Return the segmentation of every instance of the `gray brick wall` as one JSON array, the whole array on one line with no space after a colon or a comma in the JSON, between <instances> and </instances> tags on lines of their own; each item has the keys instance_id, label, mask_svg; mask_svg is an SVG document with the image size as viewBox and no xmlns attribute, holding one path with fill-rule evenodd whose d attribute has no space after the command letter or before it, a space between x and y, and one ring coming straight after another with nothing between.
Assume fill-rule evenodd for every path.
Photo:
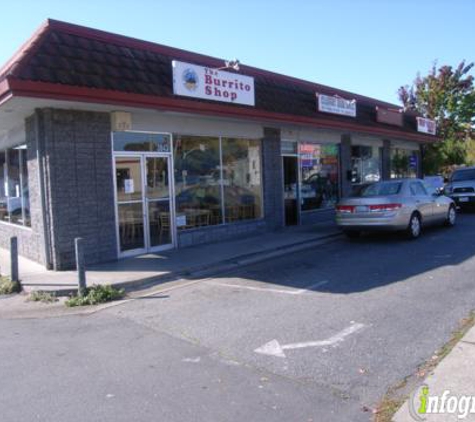
<instances>
[{"instance_id":1,"label":"gray brick wall","mask_svg":"<svg viewBox=\"0 0 475 422\"><path fill-rule=\"evenodd\" d=\"M55 270L74 269L74 238L79 237L84 238L86 247L85 257L88 264L117 259L112 164L110 115L106 113L50 109L37 110L38 117L43 125L42 139L47 167L46 182L49 229L51 235L52 265Z\"/></svg>"},{"instance_id":2,"label":"gray brick wall","mask_svg":"<svg viewBox=\"0 0 475 422\"><path fill-rule=\"evenodd\" d=\"M388 140L383 140L382 155L381 160L382 158L382 179L384 180L388 180L390 179L391 169L391 160L390 156L391 142Z\"/></svg>"},{"instance_id":3,"label":"gray brick wall","mask_svg":"<svg viewBox=\"0 0 475 422\"><path fill-rule=\"evenodd\" d=\"M268 231L268 227L265 220L261 219L262 220L235 222L237 223L216 226L212 226L202 229L196 229L183 231L178 233L178 247L185 247L202 244L216 242L245 237L254 234Z\"/></svg>"},{"instance_id":4,"label":"gray brick wall","mask_svg":"<svg viewBox=\"0 0 475 422\"><path fill-rule=\"evenodd\" d=\"M281 149L280 130L268 128L264 128L263 151L263 179L264 209L265 219L269 229L277 229L284 227L284 210L283 187L283 174Z\"/></svg>"},{"instance_id":5,"label":"gray brick wall","mask_svg":"<svg viewBox=\"0 0 475 422\"><path fill-rule=\"evenodd\" d=\"M341 136L340 153L340 161L341 183L341 196L344 197L350 195L352 188L351 181L348 177L348 174L351 170L351 137L348 133Z\"/></svg>"},{"instance_id":6,"label":"gray brick wall","mask_svg":"<svg viewBox=\"0 0 475 422\"><path fill-rule=\"evenodd\" d=\"M332 207L331 209L321 210L302 212L301 215L301 224L304 225L320 224L324 223L328 223L329 225L333 225L335 220L335 211Z\"/></svg>"}]
</instances>

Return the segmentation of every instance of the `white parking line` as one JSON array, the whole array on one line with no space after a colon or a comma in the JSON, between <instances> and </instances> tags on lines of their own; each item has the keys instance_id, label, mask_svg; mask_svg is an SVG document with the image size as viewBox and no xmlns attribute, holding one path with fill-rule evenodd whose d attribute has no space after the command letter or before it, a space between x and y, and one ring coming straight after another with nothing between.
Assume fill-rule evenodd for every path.
<instances>
[{"instance_id":1,"label":"white parking line","mask_svg":"<svg viewBox=\"0 0 475 422\"><path fill-rule=\"evenodd\" d=\"M300 295L311 290L322 286L330 282L328 280L324 280L301 289L293 290L288 289L288 290L281 289L267 288L243 285L222 283L214 281L208 281L209 284L217 285L223 287L236 288L250 290L254 291L269 292L281 294L296 295Z\"/></svg>"}]
</instances>

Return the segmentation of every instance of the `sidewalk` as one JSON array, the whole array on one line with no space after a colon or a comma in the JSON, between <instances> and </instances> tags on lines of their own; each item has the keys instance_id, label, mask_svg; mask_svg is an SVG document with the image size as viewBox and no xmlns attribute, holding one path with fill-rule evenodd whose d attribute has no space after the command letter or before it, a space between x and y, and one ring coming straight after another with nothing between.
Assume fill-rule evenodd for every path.
<instances>
[{"instance_id":1,"label":"sidewalk","mask_svg":"<svg viewBox=\"0 0 475 422\"><path fill-rule=\"evenodd\" d=\"M178 279L191 279L203 277L209 274L224 271L285 254L312 247L339 235L339 231L333 221L326 221L315 225L288 227L281 230L230 241L196 246L157 253L153 253L92 266L87 269L87 284L111 284L116 287L131 290ZM20 257L19 262L20 279L25 290L45 290L54 292L58 295L68 295L77 290L77 274L73 271L48 271L41 265ZM0 248L0 271L7 274L9 270L9 251Z\"/></svg>"},{"instance_id":2,"label":"sidewalk","mask_svg":"<svg viewBox=\"0 0 475 422\"><path fill-rule=\"evenodd\" d=\"M450 402L455 403L454 399L449 397L475 396L475 327L472 327L453 349L440 363L424 382L428 387L428 397L437 396L440 403L442 402L444 391L449 390L450 392L446 394L446 412L438 414L416 414L420 419L413 418L409 410L411 403L411 398L404 404L395 415L393 419L394 422L413 422L417 420L431 422L449 422L461 420L471 422L475 421L475 402L471 401L469 406L460 401L456 412L451 414L447 413L447 409L450 409ZM420 404L420 392L418 391L413 401L412 407L418 407ZM459 414L464 415L463 407L467 408L468 413L465 418L457 416L461 405L463 410Z\"/></svg>"}]
</instances>

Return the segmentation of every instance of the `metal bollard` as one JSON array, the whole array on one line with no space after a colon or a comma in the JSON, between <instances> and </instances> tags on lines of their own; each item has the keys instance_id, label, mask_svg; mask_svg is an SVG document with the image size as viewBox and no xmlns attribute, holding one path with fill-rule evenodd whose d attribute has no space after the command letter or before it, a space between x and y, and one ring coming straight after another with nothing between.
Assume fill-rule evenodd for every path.
<instances>
[{"instance_id":1,"label":"metal bollard","mask_svg":"<svg viewBox=\"0 0 475 422\"><path fill-rule=\"evenodd\" d=\"M14 236L10 238L10 263L11 267L10 271L11 279L12 282L19 282L19 278L18 257L18 241L17 237Z\"/></svg>"},{"instance_id":2,"label":"metal bollard","mask_svg":"<svg viewBox=\"0 0 475 422\"><path fill-rule=\"evenodd\" d=\"M87 286L86 283L86 272L84 256L84 244L82 238L75 238L75 245L76 263L78 278L78 294L81 295L85 294Z\"/></svg>"}]
</instances>

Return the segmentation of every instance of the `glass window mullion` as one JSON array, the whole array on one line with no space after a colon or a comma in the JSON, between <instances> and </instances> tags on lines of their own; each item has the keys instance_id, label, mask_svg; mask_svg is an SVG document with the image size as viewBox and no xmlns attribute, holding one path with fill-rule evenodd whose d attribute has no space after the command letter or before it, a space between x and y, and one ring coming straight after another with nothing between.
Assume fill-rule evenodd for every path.
<instances>
[{"instance_id":1,"label":"glass window mullion","mask_svg":"<svg viewBox=\"0 0 475 422\"><path fill-rule=\"evenodd\" d=\"M21 210L22 220L22 225L25 225L26 220L25 217L25 207L23 191L23 173L24 169L23 168L23 154L25 150L20 149L19 152L19 183L20 187L19 191L20 197Z\"/></svg>"}]
</instances>

